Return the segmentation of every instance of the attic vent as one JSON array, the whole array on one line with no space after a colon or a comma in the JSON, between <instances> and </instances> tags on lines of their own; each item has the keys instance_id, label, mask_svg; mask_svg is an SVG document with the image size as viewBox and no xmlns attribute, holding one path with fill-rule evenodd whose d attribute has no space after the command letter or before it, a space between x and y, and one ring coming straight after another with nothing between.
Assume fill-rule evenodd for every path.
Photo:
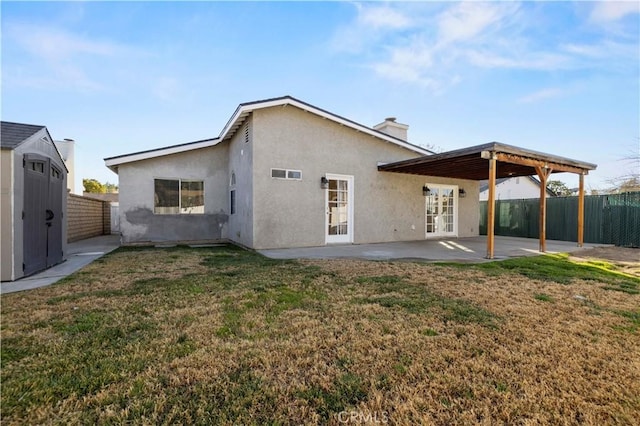
<instances>
[{"instance_id":1,"label":"attic vent","mask_svg":"<svg viewBox=\"0 0 640 426\"><path fill-rule=\"evenodd\" d=\"M245 143L248 143L249 141L249 124L247 123L244 128L244 139Z\"/></svg>"}]
</instances>

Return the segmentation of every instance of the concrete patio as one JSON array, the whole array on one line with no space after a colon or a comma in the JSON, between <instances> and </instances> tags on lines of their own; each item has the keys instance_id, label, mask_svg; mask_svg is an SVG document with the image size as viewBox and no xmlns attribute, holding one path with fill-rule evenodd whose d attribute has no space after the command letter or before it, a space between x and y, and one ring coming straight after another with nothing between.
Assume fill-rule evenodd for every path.
<instances>
[{"instance_id":1,"label":"concrete patio","mask_svg":"<svg viewBox=\"0 0 640 426\"><path fill-rule=\"evenodd\" d=\"M0 285L0 294L4 294L33 289L50 285L75 272L106 254L114 250L120 246L120 235L104 235L83 240L68 244L67 249L68 253L67 260L57 265L36 274L11 282L2 282Z\"/></svg>"},{"instance_id":2,"label":"concrete patio","mask_svg":"<svg viewBox=\"0 0 640 426\"><path fill-rule=\"evenodd\" d=\"M388 260L409 259L429 261L486 262L486 236L479 237L430 240L368 244L333 245L318 247L258 250L262 254L273 259L292 259L296 258L317 259L351 258L356 259L379 260ZM495 260L517 257L540 255L538 239L495 236ZM547 253L575 252L606 245L585 243L583 247L578 247L576 242L546 240Z\"/></svg>"}]
</instances>

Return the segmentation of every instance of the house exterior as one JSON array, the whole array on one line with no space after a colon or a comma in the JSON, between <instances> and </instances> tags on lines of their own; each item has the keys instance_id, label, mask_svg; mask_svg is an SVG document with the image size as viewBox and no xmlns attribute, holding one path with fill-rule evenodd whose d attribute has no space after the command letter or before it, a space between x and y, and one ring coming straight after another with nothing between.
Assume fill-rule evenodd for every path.
<instances>
[{"instance_id":1,"label":"house exterior","mask_svg":"<svg viewBox=\"0 0 640 426\"><path fill-rule=\"evenodd\" d=\"M2 121L0 132L0 277L2 281L12 281L42 270L61 262L65 259L67 226L66 219L67 171L62 158L45 126L34 125Z\"/></svg>"},{"instance_id":2,"label":"house exterior","mask_svg":"<svg viewBox=\"0 0 640 426\"><path fill-rule=\"evenodd\" d=\"M540 181L532 176L519 176L513 177L501 178L496 180L495 194L497 200L523 199L538 198L540 195ZM482 180L479 188L480 196L480 201L488 201L488 181ZM556 194L547 188L546 193L547 196L555 196Z\"/></svg>"},{"instance_id":3,"label":"house exterior","mask_svg":"<svg viewBox=\"0 0 640 426\"><path fill-rule=\"evenodd\" d=\"M54 144L61 156L68 171L67 178L67 188L70 193L80 195L80 192L76 190L75 181L75 140L67 138L62 140L55 140Z\"/></svg>"},{"instance_id":4,"label":"house exterior","mask_svg":"<svg viewBox=\"0 0 640 426\"><path fill-rule=\"evenodd\" d=\"M419 240L427 238L478 236L479 219L478 182L474 180L380 172L379 165L430 155L429 150L407 142L407 126L390 118L373 127L368 127L291 97L285 97L240 104L218 137L164 148L106 158L104 164L119 175L120 227L123 245L169 242L231 241L254 249L315 246L344 243L365 243Z\"/></svg>"}]
</instances>

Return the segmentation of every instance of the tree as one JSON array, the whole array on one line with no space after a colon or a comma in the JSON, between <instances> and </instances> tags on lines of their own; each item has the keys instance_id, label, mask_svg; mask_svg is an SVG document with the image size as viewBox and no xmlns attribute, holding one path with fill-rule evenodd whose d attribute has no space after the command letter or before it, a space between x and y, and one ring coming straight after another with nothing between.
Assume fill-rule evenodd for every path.
<instances>
[{"instance_id":1,"label":"tree","mask_svg":"<svg viewBox=\"0 0 640 426\"><path fill-rule=\"evenodd\" d=\"M105 193L106 191L106 186L95 179L83 179L82 181L84 189L84 192L91 193Z\"/></svg>"},{"instance_id":2,"label":"tree","mask_svg":"<svg viewBox=\"0 0 640 426\"><path fill-rule=\"evenodd\" d=\"M609 193L618 193L625 192L640 191L640 138L638 138L638 146L630 149L628 155L627 155L619 160L625 164L620 167L624 170L627 166L628 167L627 171L619 176L608 181L611 186L608 190Z\"/></svg>"},{"instance_id":3,"label":"tree","mask_svg":"<svg viewBox=\"0 0 640 426\"><path fill-rule=\"evenodd\" d=\"M547 189L551 191L557 195L558 196L570 196L573 192L568 188L564 182L557 180L552 180L547 182Z\"/></svg>"},{"instance_id":4,"label":"tree","mask_svg":"<svg viewBox=\"0 0 640 426\"><path fill-rule=\"evenodd\" d=\"M104 184L105 188L105 192L108 193L117 193L118 191L118 187L116 184L112 184L112 183L107 182Z\"/></svg>"}]
</instances>

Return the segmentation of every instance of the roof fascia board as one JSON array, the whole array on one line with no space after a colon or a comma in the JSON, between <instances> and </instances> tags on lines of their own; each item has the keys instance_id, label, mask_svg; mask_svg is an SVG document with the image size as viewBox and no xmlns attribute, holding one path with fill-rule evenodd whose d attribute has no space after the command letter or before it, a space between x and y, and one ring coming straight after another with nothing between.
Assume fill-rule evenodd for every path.
<instances>
[{"instance_id":1,"label":"roof fascia board","mask_svg":"<svg viewBox=\"0 0 640 426\"><path fill-rule=\"evenodd\" d=\"M221 140L217 139L211 139L204 141L167 147L163 148L135 153L121 156L106 158L104 160L106 166L115 171L114 168L121 164L144 160L162 156L174 154L216 145Z\"/></svg>"},{"instance_id":2,"label":"roof fascia board","mask_svg":"<svg viewBox=\"0 0 640 426\"><path fill-rule=\"evenodd\" d=\"M57 147L53 138L48 130L48 129L45 125L44 129L54 149L58 155L58 156L60 163L65 170L68 175L69 171L69 170L66 165L62 156Z\"/></svg>"},{"instance_id":3,"label":"roof fascia board","mask_svg":"<svg viewBox=\"0 0 640 426\"><path fill-rule=\"evenodd\" d=\"M240 105L226 125L219 137L222 141L228 136L228 132L233 128L233 124L242 116L255 110L277 106L283 106L290 105L333 121L361 132L377 138L400 146L423 155L429 155L433 154L431 151L385 134L381 132L344 118L291 97L283 97L255 103Z\"/></svg>"},{"instance_id":4,"label":"roof fascia board","mask_svg":"<svg viewBox=\"0 0 640 426\"><path fill-rule=\"evenodd\" d=\"M121 164L149 159L161 156L183 152L215 145L229 137L235 123L242 117L258 109L290 105L317 115L377 138L397 145L423 155L430 155L434 153L429 150L388 135L376 130L362 125L288 96L266 100L240 104L222 130L218 138L207 140L200 143L191 143L178 145L114 157L104 158L105 165L117 174L117 166Z\"/></svg>"}]
</instances>

